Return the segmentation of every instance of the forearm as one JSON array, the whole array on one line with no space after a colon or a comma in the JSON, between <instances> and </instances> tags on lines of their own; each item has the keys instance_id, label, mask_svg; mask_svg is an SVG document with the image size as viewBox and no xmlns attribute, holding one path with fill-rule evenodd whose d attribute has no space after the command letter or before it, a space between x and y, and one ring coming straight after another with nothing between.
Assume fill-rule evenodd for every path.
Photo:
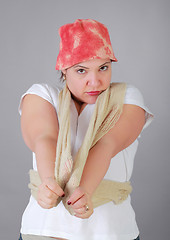
<instances>
[{"instance_id":1,"label":"forearm","mask_svg":"<svg viewBox=\"0 0 170 240\"><path fill-rule=\"evenodd\" d=\"M53 208L57 203L58 197L64 196L64 192L61 188L56 181L54 171L55 167L55 163L56 149L57 140L52 138L53 137L45 136L40 138L39 138L35 145L35 151L38 171L42 182L38 187L37 200L38 204L43 208L48 209Z\"/></svg>"},{"instance_id":2,"label":"forearm","mask_svg":"<svg viewBox=\"0 0 170 240\"><path fill-rule=\"evenodd\" d=\"M92 195L95 190L100 183L101 181L104 177L109 167L111 158L112 158L113 154L112 150L109 145L103 143L99 141L89 152L89 154L85 165L80 183L80 187L81 186L85 189L88 194Z\"/></svg>"},{"instance_id":3,"label":"forearm","mask_svg":"<svg viewBox=\"0 0 170 240\"><path fill-rule=\"evenodd\" d=\"M50 177L54 178L55 161L56 155L56 146L57 142L56 139L53 139L49 137L42 137L38 139L35 144L35 152L37 164L38 172L42 181Z\"/></svg>"}]
</instances>

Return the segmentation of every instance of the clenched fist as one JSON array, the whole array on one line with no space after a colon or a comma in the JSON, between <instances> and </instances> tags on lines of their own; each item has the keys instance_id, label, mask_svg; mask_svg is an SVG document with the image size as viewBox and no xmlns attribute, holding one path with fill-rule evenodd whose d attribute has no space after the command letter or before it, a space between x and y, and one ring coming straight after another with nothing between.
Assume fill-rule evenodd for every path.
<instances>
[{"instance_id":1,"label":"clenched fist","mask_svg":"<svg viewBox=\"0 0 170 240\"><path fill-rule=\"evenodd\" d=\"M38 203L42 208L49 209L55 206L57 206L56 205L58 198L64 196L64 192L60 186L58 184L55 179L56 178L49 177L51 178L46 178L38 188L38 196L37 201Z\"/></svg>"}]
</instances>

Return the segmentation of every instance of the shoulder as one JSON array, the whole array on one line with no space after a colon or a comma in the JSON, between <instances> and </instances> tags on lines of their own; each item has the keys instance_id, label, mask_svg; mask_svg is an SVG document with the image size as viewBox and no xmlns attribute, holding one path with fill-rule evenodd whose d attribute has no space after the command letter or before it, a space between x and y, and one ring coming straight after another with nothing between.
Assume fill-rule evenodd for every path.
<instances>
[{"instance_id":1,"label":"shoulder","mask_svg":"<svg viewBox=\"0 0 170 240\"><path fill-rule=\"evenodd\" d=\"M141 92L138 88L133 85L127 84L126 87L126 92L124 102L126 104L133 104L137 105L140 104L144 105L144 100L143 96Z\"/></svg>"},{"instance_id":2,"label":"shoulder","mask_svg":"<svg viewBox=\"0 0 170 240\"><path fill-rule=\"evenodd\" d=\"M151 111L149 109L145 104L144 98L143 95L139 89L133 85L127 84L126 88L126 92L124 100L124 104L134 105L139 107L143 109L144 109L145 113L145 123L144 128L148 126L152 121L153 119L153 115Z\"/></svg>"},{"instance_id":3,"label":"shoulder","mask_svg":"<svg viewBox=\"0 0 170 240\"><path fill-rule=\"evenodd\" d=\"M116 82L111 84L112 89L114 89L113 95L117 94L119 96L122 92L123 94L124 104L131 104L143 107L144 105L144 99L142 94L140 90L136 87L132 85L124 83L125 82Z\"/></svg>"},{"instance_id":4,"label":"shoulder","mask_svg":"<svg viewBox=\"0 0 170 240\"><path fill-rule=\"evenodd\" d=\"M46 97L53 95L51 94L55 94L58 95L61 90L62 89L57 86L53 86L49 84L45 83L37 83L39 84L34 84L26 91L27 95L29 93L34 93L38 95L38 94L44 96L48 96Z\"/></svg>"},{"instance_id":5,"label":"shoulder","mask_svg":"<svg viewBox=\"0 0 170 240\"><path fill-rule=\"evenodd\" d=\"M19 105L19 110L18 108L20 115L21 113L22 103L25 96L29 94L33 94L38 96L42 98L52 104L55 108L56 110L57 106L58 96L62 88L62 87L55 85L57 86L53 86L49 84L45 83L40 83L36 84L33 84L21 97Z\"/></svg>"}]
</instances>

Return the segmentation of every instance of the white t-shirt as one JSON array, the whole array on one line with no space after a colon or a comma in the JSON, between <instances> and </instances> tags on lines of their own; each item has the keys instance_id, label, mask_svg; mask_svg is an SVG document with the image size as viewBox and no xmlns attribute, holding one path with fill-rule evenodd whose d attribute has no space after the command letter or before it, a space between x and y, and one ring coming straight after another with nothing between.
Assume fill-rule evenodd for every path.
<instances>
[{"instance_id":1,"label":"white t-shirt","mask_svg":"<svg viewBox=\"0 0 170 240\"><path fill-rule=\"evenodd\" d=\"M61 201L58 206L51 209L44 209L38 205L37 201L31 196L28 204L24 212L22 219L21 234L29 234L65 238L71 240L130 240L134 239L140 234L136 223L134 210L131 205L130 195L122 204L116 205L112 202L105 204L94 209L94 212L90 218L86 219L81 219L71 215L68 213ZM135 154L138 146L138 138L131 145L117 154L116 156L112 158L109 168L104 178L122 182L130 180L132 173ZM71 102L71 141L72 153L73 158L81 145L85 135L91 117L94 109L95 104L88 104L79 117L73 100ZM53 87L47 84L34 84L21 98L19 110L21 115L22 101L23 97L27 94L35 94L41 97L51 103L57 111L58 96L60 89L56 87ZM142 95L138 89L128 84L127 87L124 104L131 104L139 106L145 110L145 116L146 122L144 128L145 128L149 125L153 118L152 113L145 107ZM35 154L33 152L33 169L37 170Z\"/></svg>"}]
</instances>

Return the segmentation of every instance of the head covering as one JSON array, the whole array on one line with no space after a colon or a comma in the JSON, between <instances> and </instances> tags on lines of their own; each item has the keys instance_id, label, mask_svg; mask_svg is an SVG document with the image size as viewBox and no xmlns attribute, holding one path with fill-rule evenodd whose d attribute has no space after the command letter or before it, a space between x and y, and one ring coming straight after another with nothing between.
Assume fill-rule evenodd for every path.
<instances>
[{"instance_id":1,"label":"head covering","mask_svg":"<svg viewBox=\"0 0 170 240\"><path fill-rule=\"evenodd\" d=\"M108 31L105 25L101 23L91 19L78 19L73 23L64 25L59 28L59 33L61 40L60 45L60 49L58 57L57 56L56 70L63 70L81 62L93 59L104 59L109 58L113 61L117 61L112 48L110 39Z\"/></svg>"}]
</instances>

